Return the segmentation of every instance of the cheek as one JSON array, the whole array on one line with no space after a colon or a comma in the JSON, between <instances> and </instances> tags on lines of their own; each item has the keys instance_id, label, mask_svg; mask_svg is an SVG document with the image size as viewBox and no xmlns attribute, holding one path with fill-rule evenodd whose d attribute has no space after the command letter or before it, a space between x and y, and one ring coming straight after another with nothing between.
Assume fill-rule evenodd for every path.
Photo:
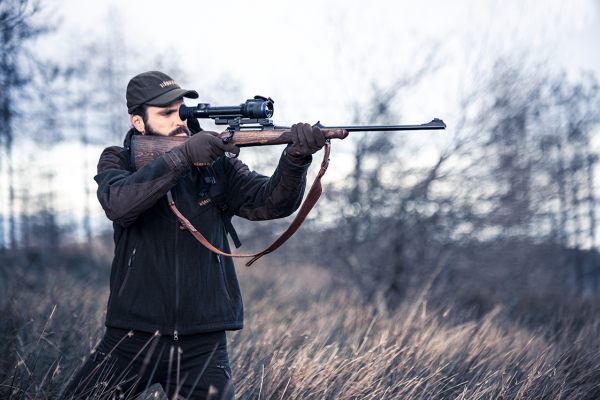
<instances>
[{"instance_id":1,"label":"cheek","mask_svg":"<svg viewBox=\"0 0 600 400\"><path fill-rule=\"evenodd\" d=\"M158 124L158 126L162 129L166 129L170 127L171 125L170 119L168 118L163 118L165 117L161 118Z\"/></svg>"},{"instance_id":2,"label":"cheek","mask_svg":"<svg viewBox=\"0 0 600 400\"><path fill-rule=\"evenodd\" d=\"M179 117L179 116L176 112L170 119L170 123L174 125L179 124L181 124L182 121L181 120Z\"/></svg>"}]
</instances>

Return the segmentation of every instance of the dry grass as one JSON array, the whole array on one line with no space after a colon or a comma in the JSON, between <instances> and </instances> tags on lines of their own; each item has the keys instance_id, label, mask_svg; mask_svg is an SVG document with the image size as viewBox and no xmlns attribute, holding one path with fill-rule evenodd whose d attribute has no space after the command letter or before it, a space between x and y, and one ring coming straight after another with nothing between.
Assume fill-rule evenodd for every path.
<instances>
[{"instance_id":1,"label":"dry grass","mask_svg":"<svg viewBox=\"0 0 600 400\"><path fill-rule=\"evenodd\" d=\"M509 319L500 305L481 318L473 318L468 310L457 309L450 304L429 311L423 302L410 304L387 316L374 305L364 305L359 295L351 290L333 289L327 274L311 268L269 267L259 265L250 269L240 268L239 273L246 304L246 328L229 334L231 360L238 399L589 399L600 398L600 328L597 313L584 318L579 315L558 315L551 323L536 326ZM104 268L95 276L74 279L72 272L65 270L28 272L15 266L9 274L2 268L0 291L0 398L33 399L57 398L69 378L101 337L107 290L108 271Z\"/></svg>"}]
</instances>

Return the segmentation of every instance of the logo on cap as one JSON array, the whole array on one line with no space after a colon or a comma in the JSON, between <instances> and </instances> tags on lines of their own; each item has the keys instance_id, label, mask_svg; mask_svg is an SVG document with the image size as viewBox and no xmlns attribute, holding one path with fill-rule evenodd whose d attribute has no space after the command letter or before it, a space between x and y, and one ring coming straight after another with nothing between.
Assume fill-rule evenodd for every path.
<instances>
[{"instance_id":1,"label":"logo on cap","mask_svg":"<svg viewBox=\"0 0 600 400\"><path fill-rule=\"evenodd\" d=\"M167 81L163 81L160 85L161 88L165 88L167 86L173 85L177 85L177 84L174 80L171 80Z\"/></svg>"}]
</instances>

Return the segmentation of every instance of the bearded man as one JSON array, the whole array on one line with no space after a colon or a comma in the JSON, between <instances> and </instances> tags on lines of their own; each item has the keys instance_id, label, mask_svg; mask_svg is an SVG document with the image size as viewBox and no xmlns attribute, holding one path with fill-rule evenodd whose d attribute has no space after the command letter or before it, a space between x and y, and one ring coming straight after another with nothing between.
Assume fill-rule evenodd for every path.
<instances>
[{"instance_id":1,"label":"bearded man","mask_svg":"<svg viewBox=\"0 0 600 400\"><path fill-rule=\"evenodd\" d=\"M319 128L300 123L292 126L293 144L286 148L274 173L269 177L253 172L239 159L227 157L225 153L239 154L239 148L216 137L217 133L202 131L197 124L191 130L178 114L184 98L198 98L197 91L183 89L169 76L156 70L136 75L128 84L126 96L132 127L126 136L123 147L115 146L106 148L100 157L96 177L98 198L108 218L113 221L115 249L110 278L110 295L107 308L105 335L72 382L68 394L76 396L87 396L96 391L114 387L118 395L135 396L151 384L160 383L168 398L203 399L210 394L215 398L234 399L234 392L227 348L226 331L243 329L243 305L234 265L230 257L221 257L201 245L180 223L169 207L166 195L169 191L176 206L206 239L221 251L230 252L227 236L229 221L234 215L251 220L264 220L287 217L300 206L306 183L306 172L314 154L325 144L325 137ZM134 168L130 141L133 135L190 136L188 140L138 170ZM210 186L216 178L224 184L224 206L219 206L210 194Z\"/></svg>"}]
</instances>

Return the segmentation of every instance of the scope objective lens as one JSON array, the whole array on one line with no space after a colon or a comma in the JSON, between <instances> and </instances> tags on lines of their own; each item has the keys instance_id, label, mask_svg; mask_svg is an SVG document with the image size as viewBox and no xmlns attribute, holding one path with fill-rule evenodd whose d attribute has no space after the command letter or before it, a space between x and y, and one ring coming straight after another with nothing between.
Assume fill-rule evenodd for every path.
<instances>
[{"instance_id":1,"label":"scope objective lens","mask_svg":"<svg viewBox=\"0 0 600 400\"><path fill-rule=\"evenodd\" d=\"M272 117L273 113L273 104L270 102L265 101L265 102L262 103L261 108L261 113L263 117L264 118L268 118Z\"/></svg>"}]
</instances>

